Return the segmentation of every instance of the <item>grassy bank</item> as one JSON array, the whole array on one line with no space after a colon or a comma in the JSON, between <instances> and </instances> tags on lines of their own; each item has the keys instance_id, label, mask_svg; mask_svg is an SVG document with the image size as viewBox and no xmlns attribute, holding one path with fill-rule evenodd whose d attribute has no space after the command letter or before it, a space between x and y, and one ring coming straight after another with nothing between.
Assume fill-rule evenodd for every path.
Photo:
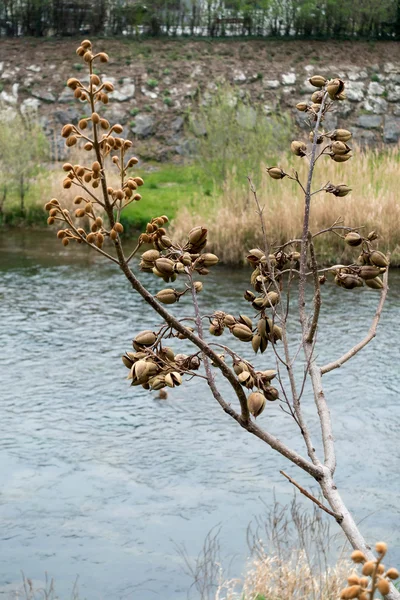
<instances>
[{"instance_id":1,"label":"grassy bank","mask_svg":"<svg viewBox=\"0 0 400 600\"><path fill-rule=\"evenodd\" d=\"M262 243L259 222L246 177L247 172L231 172L222 184L214 180L198 165L148 165L138 172L145 180L145 185L141 188L142 200L129 206L122 221L128 232L141 229L153 216L167 214L171 221L171 231L177 239L182 238L193 225L201 224L209 228L210 249L216 252L224 263L237 264L242 262L246 249ZM354 190L343 199L324 192L314 196L310 230L315 232L331 225L340 216L347 225L363 227L362 232L376 230L379 234L379 250L392 252L392 265L400 265L400 203L398 199L398 171L400 162L398 148L382 152L372 150L355 153L354 158L344 165L338 165L326 157L316 164L315 186L319 187L329 181L336 183L348 183ZM259 177L258 194L264 210L268 233L272 242L277 245L300 235L302 216L302 199L299 187L287 179L275 181L266 174L264 163L249 172L252 177ZM24 216L21 212L18 198L15 193L6 204L3 223L10 226L45 226L46 216L41 207L50 196L60 196L60 182L62 175L58 169L39 177L31 187ZM337 235L329 234L318 239L318 249L325 264L343 260L344 243ZM287 169L289 165L298 170L300 178L305 182L307 165L304 159L298 159L282 154L277 163Z\"/></svg>"}]
</instances>

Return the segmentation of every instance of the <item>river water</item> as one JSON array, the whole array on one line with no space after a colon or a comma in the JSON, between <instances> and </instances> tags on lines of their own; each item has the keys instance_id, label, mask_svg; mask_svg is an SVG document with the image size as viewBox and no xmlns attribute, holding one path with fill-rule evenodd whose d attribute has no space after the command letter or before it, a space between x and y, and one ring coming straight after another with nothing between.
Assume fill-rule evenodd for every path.
<instances>
[{"instance_id":1,"label":"river water","mask_svg":"<svg viewBox=\"0 0 400 600\"><path fill-rule=\"evenodd\" d=\"M159 319L146 310L115 267L82 248L63 248L51 235L28 232L0 234L0 424L0 500L1 528L0 597L6 597L20 580L20 570L33 579L42 579L45 570L55 578L58 592L66 598L78 574L81 598L186 599L191 580L183 571L176 545L185 545L190 556L198 554L208 530L219 524L224 559L231 563L235 576L240 576L247 556L246 529L249 521L276 497L286 503L294 492L278 471L283 468L307 487L311 480L229 420L214 402L203 384L193 380L170 392L167 401L158 401L154 394L129 386L120 356L130 345L135 332L158 325ZM389 564L400 564L399 500L399 395L400 273L392 272L390 294L376 339L351 362L324 378L334 423L338 459L337 484L369 540L385 539L391 548ZM365 334L380 295L370 289L344 291L329 283L323 289L323 312L318 352L320 364L339 356ZM206 279L200 307L208 314L216 307L235 314L250 313L242 295L248 284L249 269L217 269ZM269 403L259 422L304 454L295 426L276 403ZM318 428L310 392L306 389L303 404L318 448ZM173 310L190 315L190 303L184 298ZM274 369L273 354L268 350L259 364ZM153 292L160 288L159 282L144 274L142 278ZM250 348L229 339L250 359ZM185 352L185 342L178 347Z\"/></svg>"}]
</instances>

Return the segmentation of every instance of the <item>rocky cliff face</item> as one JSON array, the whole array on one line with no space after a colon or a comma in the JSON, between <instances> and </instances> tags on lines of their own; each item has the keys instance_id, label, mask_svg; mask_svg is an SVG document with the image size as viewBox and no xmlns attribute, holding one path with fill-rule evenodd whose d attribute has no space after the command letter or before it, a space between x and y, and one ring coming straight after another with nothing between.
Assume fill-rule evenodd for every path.
<instances>
[{"instance_id":1,"label":"rocky cliff face","mask_svg":"<svg viewBox=\"0 0 400 600\"><path fill-rule=\"evenodd\" d=\"M216 42L190 41L160 41L132 42L100 39L95 46L110 53L111 61L104 69L107 79L113 82L116 89L106 110L108 119L123 124L127 135L137 139L137 152L147 159L165 160L188 154L191 146L184 131L188 109L193 110L198 102L207 104L219 85L228 82L237 87L237 95L262 108L267 119L274 111L291 111L300 128L305 115L294 110L295 104L315 89L307 81L312 74L343 78L346 83L347 100L340 103L338 111L328 117L325 128L334 128L339 124L352 130L356 141L362 144L398 143L400 136L400 44L395 42L378 43L374 46L366 43L235 41ZM75 76L85 80L85 68L75 54L76 41L2 40L0 44L0 96L1 110L10 116L19 108L24 113L39 118L53 144L54 155L62 160L65 155L65 146L58 136L61 125L78 119L88 108L74 100L72 91L64 86L68 77ZM204 131L199 123L196 133L203 136Z\"/></svg>"}]
</instances>

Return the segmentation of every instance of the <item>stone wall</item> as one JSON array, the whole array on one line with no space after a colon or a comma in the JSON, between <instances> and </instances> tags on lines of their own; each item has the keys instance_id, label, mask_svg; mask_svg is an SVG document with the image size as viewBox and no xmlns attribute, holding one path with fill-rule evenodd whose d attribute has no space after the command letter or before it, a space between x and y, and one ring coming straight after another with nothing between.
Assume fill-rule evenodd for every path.
<instances>
[{"instance_id":1,"label":"stone wall","mask_svg":"<svg viewBox=\"0 0 400 600\"><path fill-rule=\"evenodd\" d=\"M375 54L371 49L363 53L363 44L351 44L352 52L345 53L342 62L331 62L337 54L335 45L318 46L320 56L317 64L311 64L304 49L306 43L279 43L284 52L271 51L272 44L249 42L223 44L217 52L214 44L212 56L205 42L194 42L189 48L196 48L196 57L180 56L173 62L168 54L171 43L154 44L157 50L150 59L120 43L125 53L119 52L118 59L103 67L116 89L110 96L110 103L106 109L108 120L124 124L124 134L136 140L137 152L147 159L167 160L180 155L187 155L193 146L185 133L188 110L193 110L198 102L207 104L220 84L228 82L236 87L238 97L247 98L250 103L261 107L267 117L276 111L291 111L301 129L304 114L294 110L295 104L315 89L308 82L308 77L314 74L345 79L347 100L337 104L339 108L326 119L325 128L332 129L339 125L351 129L357 142L372 145L398 143L400 136L400 56L398 44L389 43ZM76 41L59 42L52 52L46 51L46 42L31 49L25 45L26 52L7 52L6 43L0 45L0 100L2 111L11 116L18 106L23 113L38 117L53 144L54 155L61 160L65 158L65 146L59 135L60 127L68 122L76 122L81 115L87 113L87 107L76 102L70 89L65 87L65 80L72 75L87 81L73 52ZM301 48L304 58L294 51L294 60L288 53ZM200 122L196 133L203 136L204 132ZM118 48L118 43L113 41L114 48ZM106 41L101 44L108 49Z\"/></svg>"}]
</instances>

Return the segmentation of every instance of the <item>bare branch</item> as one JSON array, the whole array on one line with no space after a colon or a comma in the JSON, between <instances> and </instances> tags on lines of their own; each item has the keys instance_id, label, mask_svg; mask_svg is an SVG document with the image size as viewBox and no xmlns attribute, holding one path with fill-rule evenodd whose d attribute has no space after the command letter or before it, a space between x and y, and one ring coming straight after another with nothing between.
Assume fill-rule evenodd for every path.
<instances>
[{"instance_id":1,"label":"bare branch","mask_svg":"<svg viewBox=\"0 0 400 600\"><path fill-rule=\"evenodd\" d=\"M340 367L354 356L368 344L375 336L388 291L388 269L383 276L383 287L381 293L380 300L377 308L369 331L365 338L338 359L321 367L321 374L325 374L335 369Z\"/></svg>"},{"instance_id":2,"label":"bare branch","mask_svg":"<svg viewBox=\"0 0 400 600\"><path fill-rule=\"evenodd\" d=\"M321 509L327 513L335 518L339 524L343 519L342 515L334 512L329 509L324 505L314 496L310 493L293 479L282 470L279 472L286 478L305 496L311 500Z\"/></svg>"}]
</instances>

